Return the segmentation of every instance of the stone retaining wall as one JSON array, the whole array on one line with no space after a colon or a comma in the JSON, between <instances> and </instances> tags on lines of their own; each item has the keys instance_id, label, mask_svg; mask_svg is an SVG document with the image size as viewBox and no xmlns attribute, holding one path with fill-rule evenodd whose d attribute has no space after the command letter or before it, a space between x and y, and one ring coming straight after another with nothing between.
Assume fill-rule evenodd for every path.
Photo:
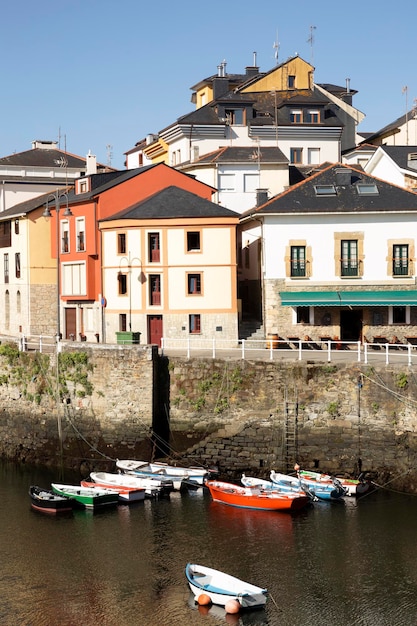
<instances>
[{"instance_id":1,"label":"stone retaining wall","mask_svg":"<svg viewBox=\"0 0 417 626\"><path fill-rule=\"evenodd\" d=\"M56 397L45 390L36 396L36 387L43 379L41 370L27 381L16 364L11 365L6 356L0 356L0 396L2 416L0 423L0 455L10 460L56 466L60 464L58 424L62 423L64 464L73 469L113 469L115 458L158 458L169 452L176 458L218 467L223 475L237 477L243 472L267 476L270 469L289 470L297 460L304 468L351 474L366 471L379 480L412 491L417 490L416 463L417 459L416 414L417 378L413 370L405 366L371 367L360 364L345 366L314 363L197 359L159 357L156 349L148 346L95 346L72 343L65 347L66 352L87 353L89 366L88 377L91 388L89 395L81 393L82 372L67 380L68 392L57 411ZM52 380L56 365L51 358L47 374ZM289 438L288 425L295 428L295 440Z\"/></svg>"}]
</instances>

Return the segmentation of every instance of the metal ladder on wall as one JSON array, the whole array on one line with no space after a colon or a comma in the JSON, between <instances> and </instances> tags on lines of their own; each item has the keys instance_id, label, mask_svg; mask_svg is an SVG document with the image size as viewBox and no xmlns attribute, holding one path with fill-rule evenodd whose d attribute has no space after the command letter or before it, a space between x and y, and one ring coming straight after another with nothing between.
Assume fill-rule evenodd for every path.
<instances>
[{"instance_id":1,"label":"metal ladder on wall","mask_svg":"<svg viewBox=\"0 0 417 626\"><path fill-rule=\"evenodd\" d=\"M294 471L294 466L298 459L298 399L296 395L292 402L288 401L287 391L285 391L284 406L284 424L283 453L285 468L287 473L290 473Z\"/></svg>"}]
</instances>

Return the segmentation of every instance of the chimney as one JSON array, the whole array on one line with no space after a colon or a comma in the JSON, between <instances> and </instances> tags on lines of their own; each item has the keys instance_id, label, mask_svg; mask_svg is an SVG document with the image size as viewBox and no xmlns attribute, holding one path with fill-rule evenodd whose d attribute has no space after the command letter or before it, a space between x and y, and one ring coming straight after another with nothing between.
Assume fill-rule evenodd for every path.
<instances>
[{"instance_id":1,"label":"chimney","mask_svg":"<svg viewBox=\"0 0 417 626\"><path fill-rule=\"evenodd\" d=\"M351 184L352 170L349 168L336 168L335 171L336 182L336 186L347 186Z\"/></svg>"},{"instance_id":2,"label":"chimney","mask_svg":"<svg viewBox=\"0 0 417 626\"><path fill-rule=\"evenodd\" d=\"M91 154L90 150L86 158L86 174L87 176L98 173L97 172L97 165L96 156Z\"/></svg>"},{"instance_id":3,"label":"chimney","mask_svg":"<svg viewBox=\"0 0 417 626\"><path fill-rule=\"evenodd\" d=\"M213 99L215 100L227 94L229 90L229 82L228 78L224 77L217 77L212 80L213 95Z\"/></svg>"},{"instance_id":4,"label":"chimney","mask_svg":"<svg viewBox=\"0 0 417 626\"><path fill-rule=\"evenodd\" d=\"M258 207L264 204L268 201L268 189L263 189L259 188L261 189L256 189L256 206Z\"/></svg>"},{"instance_id":5,"label":"chimney","mask_svg":"<svg viewBox=\"0 0 417 626\"><path fill-rule=\"evenodd\" d=\"M57 149L57 142L55 141L38 140L34 140L33 142L32 140L32 149Z\"/></svg>"}]
</instances>

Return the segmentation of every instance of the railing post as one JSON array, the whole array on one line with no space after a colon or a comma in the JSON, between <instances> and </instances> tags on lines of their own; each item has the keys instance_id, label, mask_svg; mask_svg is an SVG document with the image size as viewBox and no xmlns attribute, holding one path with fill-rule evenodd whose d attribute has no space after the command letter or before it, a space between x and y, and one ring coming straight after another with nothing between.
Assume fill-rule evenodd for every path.
<instances>
[{"instance_id":1,"label":"railing post","mask_svg":"<svg viewBox=\"0 0 417 626\"><path fill-rule=\"evenodd\" d=\"M270 344L270 360L273 360L273 342L271 339Z\"/></svg>"},{"instance_id":2,"label":"railing post","mask_svg":"<svg viewBox=\"0 0 417 626\"><path fill-rule=\"evenodd\" d=\"M212 343L212 358L215 359L216 354L215 343L215 339L213 336Z\"/></svg>"},{"instance_id":3,"label":"railing post","mask_svg":"<svg viewBox=\"0 0 417 626\"><path fill-rule=\"evenodd\" d=\"M190 339L188 336L187 341L187 357L189 360L190 356Z\"/></svg>"},{"instance_id":4,"label":"railing post","mask_svg":"<svg viewBox=\"0 0 417 626\"><path fill-rule=\"evenodd\" d=\"M302 342L303 341L299 340L299 355L298 360L302 361Z\"/></svg>"},{"instance_id":5,"label":"railing post","mask_svg":"<svg viewBox=\"0 0 417 626\"><path fill-rule=\"evenodd\" d=\"M330 364L331 361L331 340L328 340L328 357L327 359Z\"/></svg>"},{"instance_id":6,"label":"railing post","mask_svg":"<svg viewBox=\"0 0 417 626\"><path fill-rule=\"evenodd\" d=\"M368 344L366 341L364 344L364 363L367 364L368 364Z\"/></svg>"},{"instance_id":7,"label":"railing post","mask_svg":"<svg viewBox=\"0 0 417 626\"><path fill-rule=\"evenodd\" d=\"M390 364L389 363L389 344L387 343L385 344L386 354L386 365Z\"/></svg>"},{"instance_id":8,"label":"railing post","mask_svg":"<svg viewBox=\"0 0 417 626\"><path fill-rule=\"evenodd\" d=\"M411 352L411 348L412 348L411 344L408 344L408 365L410 366L412 365Z\"/></svg>"},{"instance_id":9,"label":"railing post","mask_svg":"<svg viewBox=\"0 0 417 626\"><path fill-rule=\"evenodd\" d=\"M41 354L42 352L42 335L40 335L39 338L39 350Z\"/></svg>"},{"instance_id":10,"label":"railing post","mask_svg":"<svg viewBox=\"0 0 417 626\"><path fill-rule=\"evenodd\" d=\"M242 358L244 361L245 357L245 339L243 339L241 340L242 346Z\"/></svg>"},{"instance_id":11,"label":"railing post","mask_svg":"<svg viewBox=\"0 0 417 626\"><path fill-rule=\"evenodd\" d=\"M362 361L361 360L361 342L359 341L357 342L358 350L358 362Z\"/></svg>"}]
</instances>

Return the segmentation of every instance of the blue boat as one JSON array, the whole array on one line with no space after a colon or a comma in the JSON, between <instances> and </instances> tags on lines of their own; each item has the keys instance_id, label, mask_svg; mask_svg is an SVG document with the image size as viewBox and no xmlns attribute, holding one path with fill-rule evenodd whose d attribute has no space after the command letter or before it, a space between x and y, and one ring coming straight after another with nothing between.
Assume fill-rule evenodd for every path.
<instances>
[{"instance_id":1,"label":"blue boat","mask_svg":"<svg viewBox=\"0 0 417 626\"><path fill-rule=\"evenodd\" d=\"M282 486L282 485L286 485L288 489L299 490L301 489L315 499L327 501L334 501L339 500L345 496L347 492L340 482L336 479L326 482L321 482L301 476L296 477L278 473L272 470L270 474L271 481L275 484Z\"/></svg>"}]
</instances>

